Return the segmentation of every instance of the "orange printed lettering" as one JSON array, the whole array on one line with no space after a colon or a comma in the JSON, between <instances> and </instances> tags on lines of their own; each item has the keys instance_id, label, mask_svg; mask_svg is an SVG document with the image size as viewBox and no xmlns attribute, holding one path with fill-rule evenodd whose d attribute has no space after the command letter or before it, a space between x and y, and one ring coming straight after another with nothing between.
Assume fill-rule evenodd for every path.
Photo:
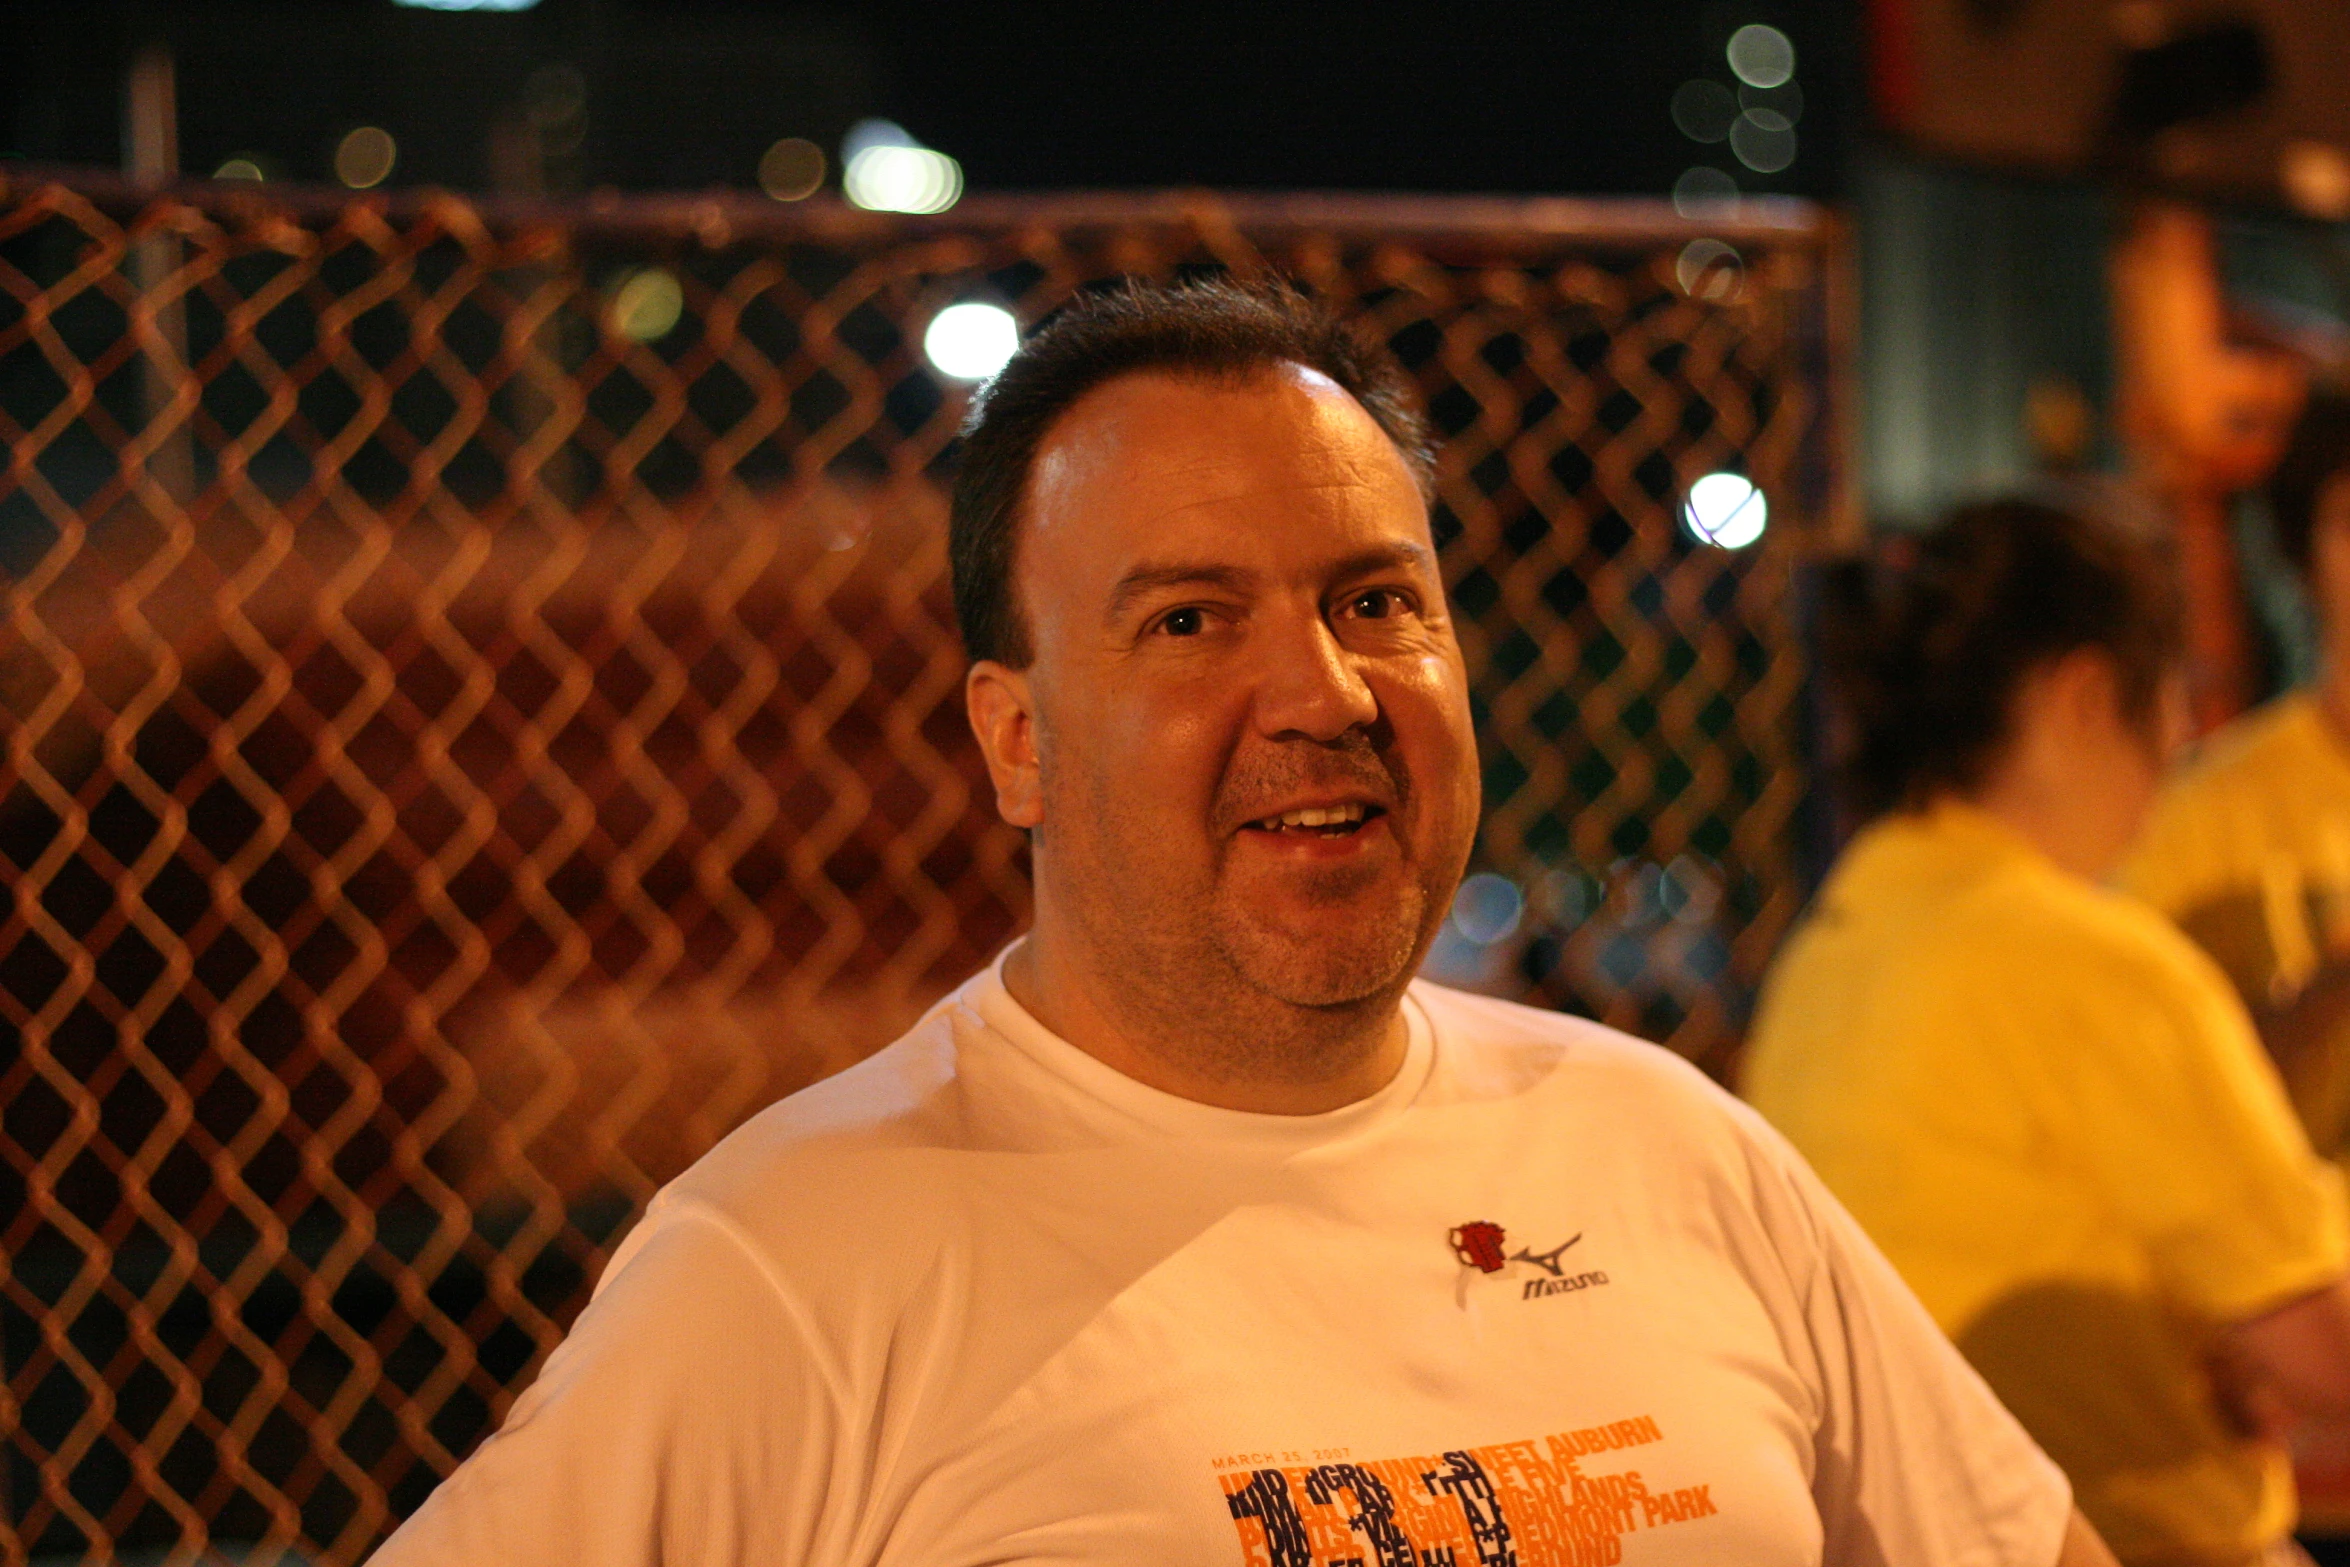
<instances>
[{"instance_id":1,"label":"orange printed lettering","mask_svg":"<svg viewBox=\"0 0 2350 1567\"><path fill-rule=\"evenodd\" d=\"M1640 1416L1544 1437L1422 1456L1349 1462L1340 1447L1314 1450L1340 1461L1304 1465L1292 1453L1235 1455L1218 1477L1249 1567L1336 1567L1369 1561L1482 1562L1514 1560L1522 1567L1607 1567L1622 1560L1624 1536L1636 1530L1715 1515L1709 1484L1652 1492L1639 1469L1595 1475L1582 1468L1580 1457L1664 1440L1653 1417Z\"/></svg>"}]
</instances>

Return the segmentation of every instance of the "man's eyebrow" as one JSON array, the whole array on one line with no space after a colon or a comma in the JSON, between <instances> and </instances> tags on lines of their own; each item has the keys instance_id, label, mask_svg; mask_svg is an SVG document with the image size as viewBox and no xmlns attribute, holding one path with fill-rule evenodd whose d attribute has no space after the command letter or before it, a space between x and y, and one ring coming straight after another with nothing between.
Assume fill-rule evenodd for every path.
<instances>
[{"instance_id":1,"label":"man's eyebrow","mask_svg":"<svg viewBox=\"0 0 2350 1567\"><path fill-rule=\"evenodd\" d=\"M1241 568L1209 563L1142 564L1128 570L1118 580L1110 596L1104 619L1112 624L1121 619L1137 600L1171 588L1204 587L1231 593L1243 592L1255 582L1257 574ZM1401 568L1436 571L1436 558L1430 548L1409 540L1372 547L1346 556L1331 564L1329 577L1340 581Z\"/></svg>"},{"instance_id":2,"label":"man's eyebrow","mask_svg":"<svg viewBox=\"0 0 2350 1567\"><path fill-rule=\"evenodd\" d=\"M1432 550L1416 542L1401 540L1357 552L1337 562L1332 571L1333 578L1344 579L1400 568L1421 569L1433 573L1436 569L1436 559Z\"/></svg>"},{"instance_id":3,"label":"man's eyebrow","mask_svg":"<svg viewBox=\"0 0 2350 1567\"><path fill-rule=\"evenodd\" d=\"M1160 565L1142 564L1127 570L1118 580L1110 596L1104 620L1117 622L1137 600L1170 588L1201 586L1236 593L1243 591L1254 579L1255 574L1235 567L1203 563L1173 563Z\"/></svg>"}]
</instances>

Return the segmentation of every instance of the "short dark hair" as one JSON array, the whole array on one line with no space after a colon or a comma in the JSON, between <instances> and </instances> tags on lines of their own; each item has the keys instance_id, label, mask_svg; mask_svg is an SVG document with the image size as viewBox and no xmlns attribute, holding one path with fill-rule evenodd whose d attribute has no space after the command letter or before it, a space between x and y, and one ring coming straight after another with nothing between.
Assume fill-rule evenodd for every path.
<instances>
[{"instance_id":1,"label":"short dark hair","mask_svg":"<svg viewBox=\"0 0 2350 1567\"><path fill-rule=\"evenodd\" d=\"M954 603L968 655L1024 668L1034 654L1013 583L1020 512L1037 449L1056 420L1088 392L1120 376L1147 372L1218 383L1243 381L1286 362L1326 375L1355 398L1388 436L1427 493L1433 470L1433 443L1413 385L1391 354L1360 339L1335 314L1281 282L1251 284L1209 279L1164 287L1135 281L1077 298L1031 337L979 395L967 420L952 501L949 547Z\"/></svg>"},{"instance_id":2,"label":"short dark hair","mask_svg":"<svg viewBox=\"0 0 2350 1567\"><path fill-rule=\"evenodd\" d=\"M2287 449L2264 486L2280 551L2298 573L2306 577L2310 568L2317 509L2328 482L2350 470L2350 391L2322 387L2313 389L2288 441Z\"/></svg>"},{"instance_id":3,"label":"short dark hair","mask_svg":"<svg viewBox=\"0 0 2350 1567\"><path fill-rule=\"evenodd\" d=\"M2009 735L2014 695L2030 671L2081 648L2110 653L2120 676L2124 717L2151 732L2164 677L2176 664L2182 645L2180 598L2169 561L2153 542L2104 519L2025 499L2004 499L1961 507L1925 535L1829 565L1822 571L1818 642L1825 673L1847 723L1839 776L1849 805L1861 819L1924 805L1940 792L1975 790Z\"/></svg>"}]
</instances>

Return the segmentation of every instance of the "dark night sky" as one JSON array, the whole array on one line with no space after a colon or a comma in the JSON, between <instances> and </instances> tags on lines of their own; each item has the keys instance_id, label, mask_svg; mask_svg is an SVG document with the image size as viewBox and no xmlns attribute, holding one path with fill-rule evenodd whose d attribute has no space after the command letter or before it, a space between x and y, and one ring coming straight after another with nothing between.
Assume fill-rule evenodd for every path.
<instances>
[{"instance_id":1,"label":"dark night sky","mask_svg":"<svg viewBox=\"0 0 2350 1567\"><path fill-rule=\"evenodd\" d=\"M334 140L354 124L384 124L401 142L397 183L489 186L491 126L517 117L530 73L551 63L575 66L588 84L587 140L554 175L556 185L684 188L750 184L759 152L780 135L805 134L831 149L856 117L884 114L961 160L973 189L1202 186L1540 192L1659 192L1696 160L1732 167L1725 147L1701 148L1676 132L1666 106L1676 84L1700 74L1728 82L1721 45L1738 24L1767 20L1795 38L1806 101L1796 166L1745 187L1831 195L1839 186L1853 75L1851 0L1553 0L1549 3L1181 4L900 0L790 7L705 0L548 0L520 15L448 14L396 8L389 0L266 0L145 6L105 0L65 8L8 0L8 46L0 56L0 155L79 163L118 159L121 63L139 38L168 37L178 62L183 166L202 174L233 154L258 154L289 178L323 179Z\"/></svg>"}]
</instances>

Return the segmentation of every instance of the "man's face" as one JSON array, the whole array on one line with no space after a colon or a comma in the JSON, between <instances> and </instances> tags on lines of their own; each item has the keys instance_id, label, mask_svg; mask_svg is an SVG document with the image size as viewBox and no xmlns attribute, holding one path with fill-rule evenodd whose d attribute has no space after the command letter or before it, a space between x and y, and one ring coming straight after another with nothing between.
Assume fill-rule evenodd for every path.
<instances>
[{"instance_id":1,"label":"man's face","mask_svg":"<svg viewBox=\"0 0 2350 1567\"><path fill-rule=\"evenodd\" d=\"M1478 781L1463 662L1447 613L1420 494L1395 447L1351 396L1316 373L1291 365L1233 386L1137 374L1095 389L1061 417L1039 449L1024 510L1015 581L1035 652L1024 683L1034 762L1001 743L988 747L1006 817L1033 829L1040 912L1106 976L1128 975L1156 989L1239 984L1295 1006L1340 1006L1399 988L1418 963L1464 866L1478 814Z\"/></svg>"}]
</instances>

